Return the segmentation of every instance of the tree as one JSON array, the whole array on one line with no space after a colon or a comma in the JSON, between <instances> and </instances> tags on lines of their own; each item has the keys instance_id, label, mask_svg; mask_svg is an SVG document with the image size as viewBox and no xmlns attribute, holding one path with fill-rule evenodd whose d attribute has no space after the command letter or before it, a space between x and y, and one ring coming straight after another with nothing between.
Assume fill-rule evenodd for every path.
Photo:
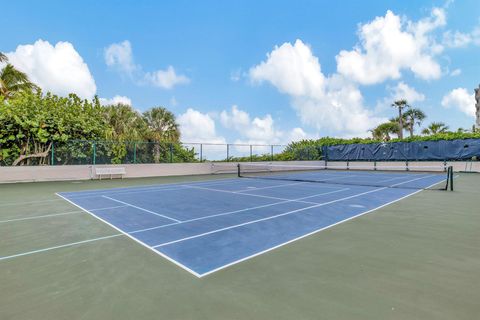
<instances>
[{"instance_id":1,"label":"tree","mask_svg":"<svg viewBox=\"0 0 480 320\"><path fill-rule=\"evenodd\" d=\"M151 140L159 142L159 141L178 142L180 135L179 127L176 121L174 114L166 109L162 107L155 107L143 113L143 118L147 124L150 131L150 136Z\"/></svg>"},{"instance_id":2,"label":"tree","mask_svg":"<svg viewBox=\"0 0 480 320\"><path fill-rule=\"evenodd\" d=\"M402 115L403 109L411 107L408 104L407 100L403 99L400 100L395 101L390 105L393 107L398 109L398 137L401 139L403 139L403 113Z\"/></svg>"},{"instance_id":3,"label":"tree","mask_svg":"<svg viewBox=\"0 0 480 320\"><path fill-rule=\"evenodd\" d=\"M7 56L1 52L0 53L0 63L3 62L7 62L8 60Z\"/></svg>"},{"instance_id":4,"label":"tree","mask_svg":"<svg viewBox=\"0 0 480 320\"><path fill-rule=\"evenodd\" d=\"M445 123L441 122L432 122L428 127L423 129L422 132L422 134L427 135L434 135L438 133L444 133L448 131L449 127Z\"/></svg>"},{"instance_id":5,"label":"tree","mask_svg":"<svg viewBox=\"0 0 480 320\"><path fill-rule=\"evenodd\" d=\"M14 68L14 66L8 63L0 72L0 96L2 96L6 99L12 98L15 93L22 91L29 91L36 90L39 88L29 80L26 74Z\"/></svg>"},{"instance_id":6,"label":"tree","mask_svg":"<svg viewBox=\"0 0 480 320\"><path fill-rule=\"evenodd\" d=\"M415 125L416 125L420 126L422 122L426 117L425 113L421 110L416 108L411 108L408 110L403 114L404 118L403 120L410 134L410 137L413 137L414 133L414 129Z\"/></svg>"},{"instance_id":7,"label":"tree","mask_svg":"<svg viewBox=\"0 0 480 320\"><path fill-rule=\"evenodd\" d=\"M155 107L143 113L143 117L149 129L148 136L148 140L154 143L153 148L153 154L155 163L161 162L162 154L169 152L173 152L173 145L178 143L180 136L179 127L176 121L174 114L162 107Z\"/></svg>"},{"instance_id":8,"label":"tree","mask_svg":"<svg viewBox=\"0 0 480 320\"><path fill-rule=\"evenodd\" d=\"M398 122L397 122L389 121L391 122L382 123L372 130L371 130L373 138L376 140L388 141L391 139L390 134L398 134L399 130L399 126Z\"/></svg>"},{"instance_id":9,"label":"tree","mask_svg":"<svg viewBox=\"0 0 480 320\"><path fill-rule=\"evenodd\" d=\"M71 159L90 158L90 148L86 150L79 147L79 143L71 143L72 141L87 140L94 140L104 137L105 125L102 109L97 98L92 101L83 100L71 93L68 97L61 97L48 93L44 95L40 92L34 93L23 90L7 101L0 95L0 163L8 165L21 165L48 164L50 159L49 154L55 142L55 151L59 161L66 165Z\"/></svg>"},{"instance_id":10,"label":"tree","mask_svg":"<svg viewBox=\"0 0 480 320\"><path fill-rule=\"evenodd\" d=\"M108 127L106 131L106 140L123 141L136 141L143 140L147 130L146 124L142 118L141 114L133 109L130 105L121 104L104 106L104 115L106 123Z\"/></svg>"}]
</instances>

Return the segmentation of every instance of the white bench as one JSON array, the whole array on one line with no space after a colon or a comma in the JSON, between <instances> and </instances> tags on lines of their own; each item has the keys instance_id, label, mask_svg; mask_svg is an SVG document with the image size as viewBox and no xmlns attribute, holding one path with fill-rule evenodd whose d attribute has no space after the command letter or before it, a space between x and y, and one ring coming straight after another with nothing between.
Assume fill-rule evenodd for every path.
<instances>
[{"instance_id":1,"label":"white bench","mask_svg":"<svg viewBox=\"0 0 480 320\"><path fill-rule=\"evenodd\" d=\"M94 168L95 174L101 181L102 176L110 176L110 179L112 179L114 175L120 175L122 179L125 174L126 176L126 171L125 167L96 167Z\"/></svg>"}]
</instances>

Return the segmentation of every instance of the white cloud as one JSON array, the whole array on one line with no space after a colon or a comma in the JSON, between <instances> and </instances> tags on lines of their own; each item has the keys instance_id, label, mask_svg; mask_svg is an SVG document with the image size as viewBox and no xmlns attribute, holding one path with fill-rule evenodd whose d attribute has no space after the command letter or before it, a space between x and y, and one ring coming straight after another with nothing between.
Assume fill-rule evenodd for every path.
<instances>
[{"instance_id":1,"label":"white cloud","mask_svg":"<svg viewBox=\"0 0 480 320\"><path fill-rule=\"evenodd\" d=\"M294 45L290 43L285 43L279 47L275 46L274 50L267 54L267 60L250 69L250 78L255 82L260 83L264 81L268 81L280 91L292 96L319 96L324 89L325 78L321 71L320 63L314 55L308 45L304 44L301 40L297 39Z\"/></svg>"},{"instance_id":2,"label":"white cloud","mask_svg":"<svg viewBox=\"0 0 480 320\"><path fill-rule=\"evenodd\" d=\"M363 104L363 97L357 86L340 75L335 74L327 78L322 73L319 61L313 54L310 48L299 39L294 44L286 43L279 47L275 47L273 51L267 55L267 60L250 69L250 77L253 82L258 83L267 81L277 88L280 92L288 94L292 99L292 105L297 111L303 123L319 129L325 129L331 132L342 132L346 134L356 134L363 135L370 129L385 119L374 116Z\"/></svg>"},{"instance_id":3,"label":"white cloud","mask_svg":"<svg viewBox=\"0 0 480 320\"><path fill-rule=\"evenodd\" d=\"M126 40L120 43L114 43L109 46L104 50L104 54L105 62L109 67L117 68L118 70L130 75L139 68L134 63L131 45L129 41Z\"/></svg>"},{"instance_id":4,"label":"white cloud","mask_svg":"<svg viewBox=\"0 0 480 320\"><path fill-rule=\"evenodd\" d=\"M346 77L364 85L380 83L388 79L400 79L402 69L408 69L421 79L438 79L441 75L441 69L439 64L434 60L434 56L442 51L443 47L436 43L429 34L446 23L444 10L439 8L433 8L431 16L416 22L406 20L402 21L401 17L389 10L384 17L377 17L371 22L361 25L358 32L360 44L350 51L343 50L336 56L338 72Z\"/></svg>"},{"instance_id":5,"label":"white cloud","mask_svg":"<svg viewBox=\"0 0 480 320\"><path fill-rule=\"evenodd\" d=\"M412 103L425 100L425 98L424 94L418 92L413 88L409 86L405 83L403 82L399 82L395 87L391 88L390 89L392 93L392 99L395 100L405 99L410 103Z\"/></svg>"},{"instance_id":6,"label":"white cloud","mask_svg":"<svg viewBox=\"0 0 480 320\"><path fill-rule=\"evenodd\" d=\"M444 36L443 43L447 46L453 48L465 47L471 43L472 41L472 37L470 34L464 33L458 31L454 32L453 32L449 30L444 33L443 38Z\"/></svg>"},{"instance_id":7,"label":"white cloud","mask_svg":"<svg viewBox=\"0 0 480 320\"><path fill-rule=\"evenodd\" d=\"M119 104L128 105L132 106L132 102L131 99L125 96L121 96L117 95L110 99L104 98L100 98L100 103L103 105L115 105Z\"/></svg>"},{"instance_id":8,"label":"white cloud","mask_svg":"<svg viewBox=\"0 0 480 320\"><path fill-rule=\"evenodd\" d=\"M454 32L450 30L446 31L443 35L443 44L448 47L453 48L463 48L468 46L471 44L480 45L480 26L478 26L471 31L466 33L458 31Z\"/></svg>"},{"instance_id":9,"label":"white cloud","mask_svg":"<svg viewBox=\"0 0 480 320\"><path fill-rule=\"evenodd\" d=\"M164 70L160 70L149 72L142 71L142 67L134 63L132 48L130 41L126 40L120 43L114 43L108 46L104 51L105 64L110 67L116 69L122 73L132 77L137 84L149 84L164 89L172 89L175 85L188 84L191 80L186 76L177 74L173 66L169 66Z\"/></svg>"},{"instance_id":10,"label":"white cloud","mask_svg":"<svg viewBox=\"0 0 480 320\"><path fill-rule=\"evenodd\" d=\"M148 73L145 74L145 80L149 83L155 86L165 89L170 89L177 85L186 84L190 82L189 78L183 75L177 75L174 68L172 66L168 66L167 70L158 70L154 72Z\"/></svg>"},{"instance_id":11,"label":"white cloud","mask_svg":"<svg viewBox=\"0 0 480 320\"><path fill-rule=\"evenodd\" d=\"M226 143L225 139L217 134L215 122L210 115L202 113L199 111L189 108L186 112L182 114L177 118L177 122L179 123L182 141L187 142L221 143Z\"/></svg>"},{"instance_id":12,"label":"white cloud","mask_svg":"<svg viewBox=\"0 0 480 320\"><path fill-rule=\"evenodd\" d=\"M458 69L454 69L450 74L450 76L459 76L462 72L462 70L457 68Z\"/></svg>"},{"instance_id":13,"label":"white cloud","mask_svg":"<svg viewBox=\"0 0 480 320\"><path fill-rule=\"evenodd\" d=\"M468 115L468 116L475 117L475 105L476 101L473 93L471 94L464 88L456 88L445 95L442 99L441 103L443 107L447 108L454 107L458 109L462 112Z\"/></svg>"},{"instance_id":14,"label":"white cloud","mask_svg":"<svg viewBox=\"0 0 480 320\"><path fill-rule=\"evenodd\" d=\"M308 135L300 128L295 128L286 132L277 128L271 115L267 114L263 117L256 117L252 118L248 113L240 109L235 105L229 110L223 110L220 114L220 121L223 126L228 129L237 131L240 137L234 142L245 144L282 144L307 138Z\"/></svg>"},{"instance_id":15,"label":"white cloud","mask_svg":"<svg viewBox=\"0 0 480 320\"><path fill-rule=\"evenodd\" d=\"M90 99L96 94L96 85L93 77L87 65L71 43L67 42L59 42L53 46L48 41L38 40L34 44L22 45L18 46L15 51L6 54L10 62L18 69L24 72L29 76L30 80L46 91L50 91L56 94L64 96L74 92L81 97Z\"/></svg>"}]
</instances>

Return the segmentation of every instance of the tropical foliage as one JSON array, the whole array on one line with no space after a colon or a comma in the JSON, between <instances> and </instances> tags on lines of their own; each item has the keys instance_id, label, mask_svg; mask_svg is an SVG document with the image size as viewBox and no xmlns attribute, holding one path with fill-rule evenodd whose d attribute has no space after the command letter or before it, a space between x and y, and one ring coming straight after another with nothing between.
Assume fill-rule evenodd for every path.
<instances>
[{"instance_id":1,"label":"tropical foliage","mask_svg":"<svg viewBox=\"0 0 480 320\"><path fill-rule=\"evenodd\" d=\"M445 123L441 122L432 122L430 125L422 130L422 134L429 135L434 135L439 133L443 133L447 132L449 128Z\"/></svg>"},{"instance_id":2,"label":"tropical foliage","mask_svg":"<svg viewBox=\"0 0 480 320\"><path fill-rule=\"evenodd\" d=\"M67 97L61 97L48 93L25 91L20 91L10 98L0 97L0 164L7 165L60 164L77 164L92 163L93 158L104 163L120 163L137 161L154 163L171 161L191 162L195 161L195 154L193 150L182 147L179 142L179 132L174 115L163 108L154 108L141 114L128 105L120 105L101 106L97 98L90 101L81 99L72 93Z\"/></svg>"},{"instance_id":3,"label":"tropical foliage","mask_svg":"<svg viewBox=\"0 0 480 320\"><path fill-rule=\"evenodd\" d=\"M8 99L14 97L12 96L18 92L25 91L31 91L39 88L29 80L26 74L18 70L11 64L7 63L0 71L0 94L4 99ZM7 56L0 52L0 63L4 62L8 62Z\"/></svg>"}]
</instances>

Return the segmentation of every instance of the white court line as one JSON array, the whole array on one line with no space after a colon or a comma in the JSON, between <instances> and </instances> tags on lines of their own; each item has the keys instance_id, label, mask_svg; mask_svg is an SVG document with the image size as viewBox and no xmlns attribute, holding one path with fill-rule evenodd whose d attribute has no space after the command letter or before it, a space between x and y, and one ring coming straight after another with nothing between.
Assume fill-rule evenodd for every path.
<instances>
[{"instance_id":1,"label":"white court line","mask_svg":"<svg viewBox=\"0 0 480 320\"><path fill-rule=\"evenodd\" d=\"M157 213L156 212L133 205L126 202L121 201L107 196L102 195L102 197L116 202L124 204L124 205L132 207L145 212L161 217L177 222L181 222L181 221L168 216Z\"/></svg>"},{"instance_id":2,"label":"white court line","mask_svg":"<svg viewBox=\"0 0 480 320\"><path fill-rule=\"evenodd\" d=\"M185 182L171 183L151 185L142 186L142 185L127 187L114 188L108 189L88 190L84 191L64 192L64 195L70 198L77 198L83 197L87 198L104 194L120 194L129 193L148 192L152 192L166 190L177 190L176 188L170 188L173 186L182 187L177 189L179 190L183 190L183 185L187 184L198 185L196 184L205 185L219 185L226 184L238 181L240 180L229 178L223 179L217 179L205 181L191 182ZM75 196L76 193L79 196Z\"/></svg>"},{"instance_id":3,"label":"white court line","mask_svg":"<svg viewBox=\"0 0 480 320\"><path fill-rule=\"evenodd\" d=\"M237 191L232 191L217 189L209 188L194 186L185 186L188 188L204 190L211 191L227 193L239 195L243 195L247 196L264 198L269 199L286 201L287 200L291 200L291 199L276 197L261 195L245 193ZM298 200L294 200L301 203L313 204L317 204L314 202Z\"/></svg>"},{"instance_id":4,"label":"white court line","mask_svg":"<svg viewBox=\"0 0 480 320\"><path fill-rule=\"evenodd\" d=\"M56 249L95 241L124 235L135 241L150 250L199 278L228 267L237 263L244 261L292 242L329 228L375 210L383 207L417 193L423 190L417 190L417 191L398 199L353 217L341 221L334 224L288 241L276 246L230 263L202 274L199 274L182 264L162 253L156 250L120 229L89 211L85 209L68 199L57 193L56 195L76 207L88 213L93 217L115 229L121 233L118 234L73 243L31 251L10 256L0 257L0 260L4 260L12 258ZM429 188L443 181L443 180L433 184L426 188Z\"/></svg>"},{"instance_id":5,"label":"white court line","mask_svg":"<svg viewBox=\"0 0 480 320\"><path fill-rule=\"evenodd\" d=\"M245 189L234 191L232 192L243 192L260 190L276 188L288 186L292 186L301 184L305 184L309 182L294 182L296 183L292 183L277 185L265 187L251 187L247 189Z\"/></svg>"},{"instance_id":6,"label":"white court line","mask_svg":"<svg viewBox=\"0 0 480 320\"><path fill-rule=\"evenodd\" d=\"M280 217L307 210L346 200L367 194L380 191L389 188L387 187L383 187L350 196L318 204L303 208L290 211L280 214L264 218L258 219L243 223L219 229L199 234L168 242L153 246L151 247L156 248L180 242L196 238L223 231L236 228L247 225ZM421 177L396 184L394 186L418 180L427 177Z\"/></svg>"},{"instance_id":7,"label":"white court line","mask_svg":"<svg viewBox=\"0 0 480 320\"><path fill-rule=\"evenodd\" d=\"M65 197L57 193L56 194L57 196L63 199L71 204L76 207L81 209L89 214L93 217L106 224L112 228L118 231L122 234L128 237L148 249L157 254L161 256L167 260L183 269L190 273L199 278L201 275L186 266L164 254L154 249L133 236L130 235L121 229L101 218L94 214L88 210L82 207Z\"/></svg>"},{"instance_id":8,"label":"white court line","mask_svg":"<svg viewBox=\"0 0 480 320\"><path fill-rule=\"evenodd\" d=\"M0 261L1 261L14 258L33 254L52 250L62 248L78 245L92 242L111 238L116 237L123 235L124 234L119 233L113 235L95 238L76 242L69 243L61 245L45 248L31 251L13 255L0 257Z\"/></svg>"},{"instance_id":9,"label":"white court line","mask_svg":"<svg viewBox=\"0 0 480 320\"><path fill-rule=\"evenodd\" d=\"M27 202L13 202L0 204L0 207L9 206L17 205L22 204L33 204L46 202L59 201L62 199L48 199L46 200L31 201Z\"/></svg>"},{"instance_id":10,"label":"white court line","mask_svg":"<svg viewBox=\"0 0 480 320\"><path fill-rule=\"evenodd\" d=\"M421 188L420 190L414 191L402 197L361 213L357 215L348 218L322 228L313 231L275 246L267 249L245 257L231 262L227 264L217 268L211 270L200 275L200 278L229 267L238 263L251 259L260 255L276 249L289 244L293 242L307 237L322 231L333 227L343 223L367 214L389 205L402 200L413 195L423 191ZM442 182L444 181L442 180L425 188L430 188Z\"/></svg>"},{"instance_id":11,"label":"white court line","mask_svg":"<svg viewBox=\"0 0 480 320\"><path fill-rule=\"evenodd\" d=\"M52 217L66 215L84 212L85 211L80 210L76 210L78 211L73 211L60 213L43 215L28 217L5 220L0 221L0 223L5 223L21 221L38 219ZM126 204L121 206L108 207L104 208L90 209L92 211L104 210L109 209L113 209L122 207L126 207Z\"/></svg>"},{"instance_id":12,"label":"white court line","mask_svg":"<svg viewBox=\"0 0 480 320\"><path fill-rule=\"evenodd\" d=\"M295 202L299 200L320 196L349 190L349 188L341 189L312 195L295 199L287 200L273 203L259 206L242 209L205 216L182 221L181 223L174 223L147 228L128 232L129 234L133 234L156 229L164 228L170 226L183 224L191 222L196 221L207 219L220 216L228 215L236 213L248 211L277 205L291 202Z\"/></svg>"},{"instance_id":13,"label":"white court line","mask_svg":"<svg viewBox=\"0 0 480 320\"><path fill-rule=\"evenodd\" d=\"M73 211L60 213L44 215L30 217L20 218L5 220L0 221L0 223L5 223L21 221L28 220L38 219L51 217L58 216L73 214L83 212L80 210L76 210L78 211Z\"/></svg>"},{"instance_id":14,"label":"white court line","mask_svg":"<svg viewBox=\"0 0 480 320\"><path fill-rule=\"evenodd\" d=\"M370 193L377 192L386 189L387 187L376 189L346 197L314 205L299 209L293 210L279 214L264 218L258 219L235 225L195 235L176 240L162 243L151 247L156 248L169 245L180 242L216 233L227 230L236 228L247 225L280 217L307 210L346 200L353 198Z\"/></svg>"}]
</instances>

